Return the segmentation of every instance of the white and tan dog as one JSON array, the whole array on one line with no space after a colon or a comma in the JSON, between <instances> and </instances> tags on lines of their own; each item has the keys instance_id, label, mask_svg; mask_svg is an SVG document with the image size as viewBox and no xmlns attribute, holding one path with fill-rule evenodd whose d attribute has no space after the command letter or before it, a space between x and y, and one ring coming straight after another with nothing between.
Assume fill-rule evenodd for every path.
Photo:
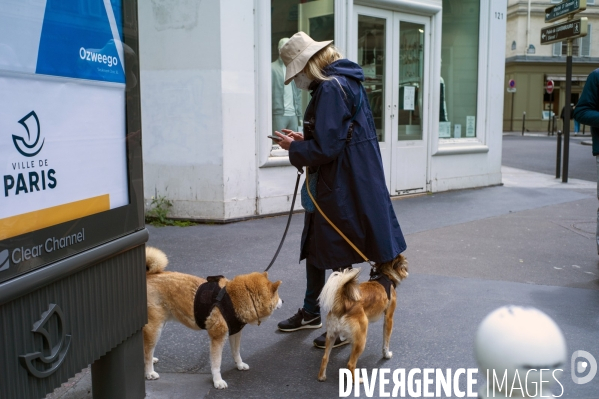
<instances>
[{"instance_id":1,"label":"white and tan dog","mask_svg":"<svg viewBox=\"0 0 599 399\"><path fill-rule=\"evenodd\" d=\"M357 362L365 347L368 329L368 324L377 321L384 314L382 357L388 359L392 357L392 352L388 349L393 326L393 316L396 306L397 297L394 287L398 286L400 282L408 276L407 260L400 254L392 261L375 265L380 277L387 280L390 288L388 292L384 285L376 281L370 281L359 284L357 279L360 269L347 269L342 272L335 272L331 274L320 295L319 300L322 314L327 316L326 323L327 333L325 350L318 377L319 381L326 381L326 369L333 344L339 335L346 337L352 343L352 349L347 366L353 377Z\"/></svg>"},{"instance_id":2,"label":"white and tan dog","mask_svg":"<svg viewBox=\"0 0 599 399\"><path fill-rule=\"evenodd\" d=\"M175 320L194 330L200 330L194 314L194 301L200 285L208 280L184 273L163 271L169 262L166 255L156 248L146 247L146 260L148 323L143 327L145 373L146 379L158 379L159 375L154 370L153 364L159 360L152 356L163 327L168 320ZM241 324L259 324L270 316L282 303L277 291L281 281L274 282L269 281L266 273L254 273L237 276L230 281L224 278L218 280L218 287L225 287L234 311L234 315ZM214 386L219 389L227 388L227 384L222 378L220 372L223 348L229 331L228 324L219 307L213 307L203 322L210 338L210 353L211 367ZM248 370L249 366L242 361L240 354L241 330L229 338L232 354L238 370Z\"/></svg>"}]
</instances>

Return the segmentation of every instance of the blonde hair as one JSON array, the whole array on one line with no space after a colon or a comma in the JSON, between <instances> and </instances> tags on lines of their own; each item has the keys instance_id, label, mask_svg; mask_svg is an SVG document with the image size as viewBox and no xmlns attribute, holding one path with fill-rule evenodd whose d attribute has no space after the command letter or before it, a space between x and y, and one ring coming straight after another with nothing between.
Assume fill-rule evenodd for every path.
<instances>
[{"instance_id":1,"label":"blonde hair","mask_svg":"<svg viewBox=\"0 0 599 399\"><path fill-rule=\"evenodd\" d=\"M323 74L323 69L327 66L343 57L337 48L331 44L320 50L310 58L303 71L304 71L309 79L323 81L333 79Z\"/></svg>"}]
</instances>

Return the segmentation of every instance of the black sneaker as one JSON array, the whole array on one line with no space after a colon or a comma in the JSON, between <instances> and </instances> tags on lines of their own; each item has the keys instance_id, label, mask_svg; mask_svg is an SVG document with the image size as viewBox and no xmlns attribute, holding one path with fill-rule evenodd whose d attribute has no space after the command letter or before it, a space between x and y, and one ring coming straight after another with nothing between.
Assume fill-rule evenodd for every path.
<instances>
[{"instance_id":1,"label":"black sneaker","mask_svg":"<svg viewBox=\"0 0 599 399\"><path fill-rule=\"evenodd\" d=\"M326 332L315 339L314 339L313 343L315 347L325 349L326 345ZM350 343L348 339L344 338L342 340L341 336L338 336L335 341L333 348L334 348L345 345Z\"/></svg>"},{"instance_id":2,"label":"black sneaker","mask_svg":"<svg viewBox=\"0 0 599 399\"><path fill-rule=\"evenodd\" d=\"M314 329L322 327L322 324L320 315L314 315L300 308L296 314L288 319L287 319L277 324L280 331L290 332L295 331L302 329Z\"/></svg>"}]
</instances>

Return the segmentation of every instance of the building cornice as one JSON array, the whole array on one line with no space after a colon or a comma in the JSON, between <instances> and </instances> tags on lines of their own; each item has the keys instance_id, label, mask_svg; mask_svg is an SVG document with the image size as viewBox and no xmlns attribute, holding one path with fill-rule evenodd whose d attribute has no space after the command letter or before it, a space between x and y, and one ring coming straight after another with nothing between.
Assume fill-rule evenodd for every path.
<instances>
[{"instance_id":1,"label":"building cornice","mask_svg":"<svg viewBox=\"0 0 599 399\"><path fill-rule=\"evenodd\" d=\"M523 0L525 1L520 1L507 7L507 18L513 18L519 16L526 16L528 13L528 0ZM544 16L546 8L550 7L556 4L548 4L547 1L541 2L537 1L535 2L531 2L531 6L530 11L531 15L539 16L540 15ZM599 3L594 5L587 5L587 9L583 12L576 15L578 16L583 17L594 17L599 16Z\"/></svg>"}]
</instances>

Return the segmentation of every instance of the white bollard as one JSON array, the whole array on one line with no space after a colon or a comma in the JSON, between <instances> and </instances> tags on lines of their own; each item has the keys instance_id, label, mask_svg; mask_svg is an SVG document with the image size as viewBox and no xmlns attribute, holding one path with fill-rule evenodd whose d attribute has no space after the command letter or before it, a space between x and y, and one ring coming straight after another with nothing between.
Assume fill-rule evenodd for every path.
<instances>
[{"instance_id":1,"label":"white bollard","mask_svg":"<svg viewBox=\"0 0 599 399\"><path fill-rule=\"evenodd\" d=\"M528 398L553 397L550 387L554 385L557 398L563 394L563 385L559 379L567 361L567 351L565 339L559 327L549 316L537 309L514 306L504 306L492 312L483 320L478 329L475 340L475 354L482 376L486 378L486 385L479 390L479 397L483 399L492 398Z\"/></svg>"}]
</instances>

